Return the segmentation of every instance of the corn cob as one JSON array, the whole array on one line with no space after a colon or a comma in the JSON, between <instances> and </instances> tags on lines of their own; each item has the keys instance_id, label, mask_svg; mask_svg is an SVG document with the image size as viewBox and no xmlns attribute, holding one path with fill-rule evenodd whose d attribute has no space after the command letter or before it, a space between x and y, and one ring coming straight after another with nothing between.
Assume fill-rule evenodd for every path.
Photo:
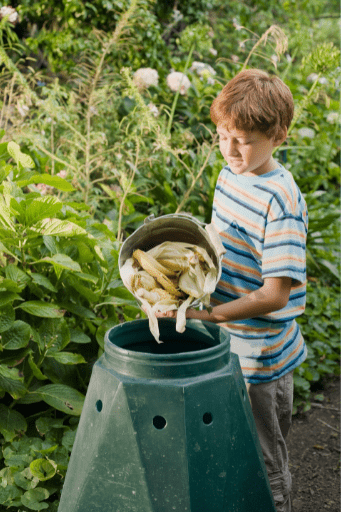
<instances>
[{"instance_id":1,"label":"corn cob","mask_svg":"<svg viewBox=\"0 0 341 512\"><path fill-rule=\"evenodd\" d=\"M154 277L155 277L151 271L149 271L153 269L160 272L166 276L176 276L176 273L172 270L165 267L158 262L155 258L143 251L138 249L133 252L133 256L139 263L141 267Z\"/></svg>"},{"instance_id":2,"label":"corn cob","mask_svg":"<svg viewBox=\"0 0 341 512\"><path fill-rule=\"evenodd\" d=\"M152 257L141 250L138 249L133 252L133 257L138 261L142 268L148 272L152 276L161 284L163 288L171 294L180 297L182 296L182 292L177 290L177 289L164 273L160 270L160 266L156 260ZM172 275L177 275L173 272L172 270Z\"/></svg>"},{"instance_id":3,"label":"corn cob","mask_svg":"<svg viewBox=\"0 0 341 512\"><path fill-rule=\"evenodd\" d=\"M160 259L157 261L165 267L176 272L183 271L187 270L189 266L189 263L187 259L170 260L171 259Z\"/></svg>"}]
</instances>

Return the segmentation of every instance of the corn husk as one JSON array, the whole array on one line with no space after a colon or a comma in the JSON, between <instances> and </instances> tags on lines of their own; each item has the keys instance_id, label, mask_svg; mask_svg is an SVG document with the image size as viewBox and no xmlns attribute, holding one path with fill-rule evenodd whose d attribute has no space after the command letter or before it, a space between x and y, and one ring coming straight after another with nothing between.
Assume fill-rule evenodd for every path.
<instances>
[{"instance_id":1,"label":"corn husk","mask_svg":"<svg viewBox=\"0 0 341 512\"><path fill-rule=\"evenodd\" d=\"M186 311L195 300L199 299L208 308L210 304L210 296L216 285L217 271L212 260L205 249L199 246L182 242L164 242L145 252L139 249L135 250L132 258L127 259L121 270L121 276L125 285L139 300L148 316L150 330L157 342L161 344L157 318L156 314L177 310L176 332L184 332L186 324Z\"/></svg>"}]
</instances>

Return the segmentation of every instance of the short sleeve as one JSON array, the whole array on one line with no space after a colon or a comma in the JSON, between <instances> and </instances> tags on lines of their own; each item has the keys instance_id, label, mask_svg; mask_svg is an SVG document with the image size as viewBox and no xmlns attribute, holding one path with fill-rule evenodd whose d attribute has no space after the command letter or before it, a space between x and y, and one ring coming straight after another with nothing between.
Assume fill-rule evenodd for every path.
<instances>
[{"instance_id":1,"label":"short sleeve","mask_svg":"<svg viewBox=\"0 0 341 512\"><path fill-rule=\"evenodd\" d=\"M275 277L290 277L296 282L304 283L306 279L306 248L307 226L306 219L302 216L298 217L293 215L284 215L268 223L265 229L265 236L263 249L262 266L262 278Z\"/></svg>"}]
</instances>

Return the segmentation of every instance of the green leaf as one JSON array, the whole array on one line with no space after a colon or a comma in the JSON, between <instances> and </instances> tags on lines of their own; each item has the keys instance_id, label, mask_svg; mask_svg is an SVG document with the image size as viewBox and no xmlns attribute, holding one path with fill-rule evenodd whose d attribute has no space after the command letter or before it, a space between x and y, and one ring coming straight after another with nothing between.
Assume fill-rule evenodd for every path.
<instances>
[{"instance_id":1,"label":"green leaf","mask_svg":"<svg viewBox=\"0 0 341 512\"><path fill-rule=\"evenodd\" d=\"M73 353L65 352L48 352L46 357L50 357L63 364L71 365L75 364L86 363L86 361L82 355Z\"/></svg>"},{"instance_id":2,"label":"green leaf","mask_svg":"<svg viewBox=\"0 0 341 512\"><path fill-rule=\"evenodd\" d=\"M7 366L0 364L0 389L9 393L14 399L18 399L22 397L26 394L26 389L24 383L24 379L17 368L8 368Z\"/></svg>"},{"instance_id":3,"label":"green leaf","mask_svg":"<svg viewBox=\"0 0 341 512\"><path fill-rule=\"evenodd\" d=\"M70 333L71 337L70 341L74 343L81 344L83 344L91 342L91 338L85 334L81 331L77 329L70 329Z\"/></svg>"},{"instance_id":4,"label":"green leaf","mask_svg":"<svg viewBox=\"0 0 341 512\"><path fill-rule=\"evenodd\" d=\"M60 429L64 429L65 427L63 423L63 419L50 418L46 417L40 417L35 423L39 434L44 435L51 431L51 429L55 428Z\"/></svg>"},{"instance_id":5,"label":"green leaf","mask_svg":"<svg viewBox=\"0 0 341 512\"><path fill-rule=\"evenodd\" d=\"M23 300L20 295L17 294L13 292L5 291L4 292L0 292L0 307L2 307L9 303L14 301L17 300Z\"/></svg>"},{"instance_id":6,"label":"green leaf","mask_svg":"<svg viewBox=\"0 0 341 512\"><path fill-rule=\"evenodd\" d=\"M15 312L12 306L8 304L0 308L0 333L2 333L8 329L13 325L15 318Z\"/></svg>"},{"instance_id":7,"label":"green leaf","mask_svg":"<svg viewBox=\"0 0 341 512\"><path fill-rule=\"evenodd\" d=\"M50 219L45 218L37 224L31 227L32 230L37 231L41 234L48 236L64 236L69 237L77 235L82 235L87 234L85 230L76 224L66 220L62 220L54 218Z\"/></svg>"},{"instance_id":8,"label":"green leaf","mask_svg":"<svg viewBox=\"0 0 341 512\"><path fill-rule=\"evenodd\" d=\"M41 502L49 497L49 493L46 489L39 487L40 488L31 489L25 492L22 498L22 504L31 510L35 510L37 511L49 508L49 503Z\"/></svg>"},{"instance_id":9,"label":"green leaf","mask_svg":"<svg viewBox=\"0 0 341 512\"><path fill-rule=\"evenodd\" d=\"M12 217L11 212L9 208L2 197L0 197L0 224L2 224L4 228L8 228L13 232L15 232L15 226L12 220Z\"/></svg>"},{"instance_id":10,"label":"green leaf","mask_svg":"<svg viewBox=\"0 0 341 512\"><path fill-rule=\"evenodd\" d=\"M91 319L95 319L97 317L96 316L93 311L83 306L77 305L70 302L63 302L59 305L67 311L79 316L83 318Z\"/></svg>"},{"instance_id":11,"label":"green leaf","mask_svg":"<svg viewBox=\"0 0 341 512\"><path fill-rule=\"evenodd\" d=\"M58 319L54 318L52 319L48 319L40 324L39 331L40 339L43 340L44 346L55 351L59 351L64 349L70 341L70 331L67 322L63 319Z\"/></svg>"},{"instance_id":12,"label":"green leaf","mask_svg":"<svg viewBox=\"0 0 341 512\"><path fill-rule=\"evenodd\" d=\"M65 432L62 439L62 444L70 453L74 444L77 431L75 430L70 430L66 432Z\"/></svg>"},{"instance_id":13,"label":"green leaf","mask_svg":"<svg viewBox=\"0 0 341 512\"><path fill-rule=\"evenodd\" d=\"M47 378L41 371L34 361L32 353L29 356L28 362L34 376L39 380L47 380Z\"/></svg>"},{"instance_id":14,"label":"green leaf","mask_svg":"<svg viewBox=\"0 0 341 512\"><path fill-rule=\"evenodd\" d=\"M49 405L65 413L77 416L80 416L85 398L80 392L68 386L61 384L50 384L52 385L47 385L40 388L36 391L31 392L30 394L39 396L41 400L45 401Z\"/></svg>"},{"instance_id":15,"label":"green leaf","mask_svg":"<svg viewBox=\"0 0 341 512\"><path fill-rule=\"evenodd\" d=\"M47 318L60 318L64 316L64 312L60 310L58 304L52 304L41 301L28 301L18 306L18 307L28 313L38 317Z\"/></svg>"},{"instance_id":16,"label":"green leaf","mask_svg":"<svg viewBox=\"0 0 341 512\"><path fill-rule=\"evenodd\" d=\"M20 147L19 145L12 141L10 142L9 142L7 146L7 150L10 155L15 161L17 165L21 164L24 167L28 168L32 168L35 166L34 162L30 156L21 152Z\"/></svg>"},{"instance_id":17,"label":"green leaf","mask_svg":"<svg viewBox=\"0 0 341 512\"><path fill-rule=\"evenodd\" d=\"M47 277L42 274L36 273L32 272L34 273L31 273L31 277L33 281L34 282L38 285L43 287L55 293L58 291L55 287L50 281Z\"/></svg>"},{"instance_id":18,"label":"green leaf","mask_svg":"<svg viewBox=\"0 0 341 512\"><path fill-rule=\"evenodd\" d=\"M24 416L18 412L0 403L0 431L3 436L7 442L12 442L13 440L18 434L26 432L27 428L27 424Z\"/></svg>"},{"instance_id":19,"label":"green leaf","mask_svg":"<svg viewBox=\"0 0 341 512\"><path fill-rule=\"evenodd\" d=\"M29 205L26 210L26 222L28 226L30 226L42 220L55 215L59 211L60 211L63 205L60 200L53 196L46 196L34 199Z\"/></svg>"},{"instance_id":20,"label":"green leaf","mask_svg":"<svg viewBox=\"0 0 341 512\"><path fill-rule=\"evenodd\" d=\"M46 174L35 174L28 179L16 180L16 184L21 188L28 186L30 184L45 184L53 187L59 190L66 192L71 192L75 190L71 184L65 180L57 176L53 176Z\"/></svg>"},{"instance_id":21,"label":"green leaf","mask_svg":"<svg viewBox=\"0 0 341 512\"><path fill-rule=\"evenodd\" d=\"M1 343L2 347L8 350L16 350L20 348L26 347L30 339L31 331L29 324L17 319L9 329L2 333L1 338Z\"/></svg>"},{"instance_id":22,"label":"green leaf","mask_svg":"<svg viewBox=\"0 0 341 512\"><path fill-rule=\"evenodd\" d=\"M16 485L26 490L33 489L39 484L39 479L33 476L31 472L29 467L28 467L23 470L23 471L15 473L14 478Z\"/></svg>"},{"instance_id":23,"label":"green leaf","mask_svg":"<svg viewBox=\"0 0 341 512\"><path fill-rule=\"evenodd\" d=\"M37 477L40 481L44 481L48 480L53 477L56 473L57 469L57 464L53 461L46 459L40 458L42 459L37 459L33 461L30 465L30 470L33 476Z\"/></svg>"},{"instance_id":24,"label":"green leaf","mask_svg":"<svg viewBox=\"0 0 341 512\"><path fill-rule=\"evenodd\" d=\"M16 265L14 264L10 264L6 266L5 273L7 278L12 280L16 282L21 288L22 290L30 281L30 277L22 270Z\"/></svg>"},{"instance_id":25,"label":"green leaf","mask_svg":"<svg viewBox=\"0 0 341 512\"><path fill-rule=\"evenodd\" d=\"M4 489L1 485L0 488L0 504L2 504L6 506L6 508L11 505L11 504L15 499L20 497L22 495L22 491L17 487L14 485L7 485Z\"/></svg>"},{"instance_id":26,"label":"green leaf","mask_svg":"<svg viewBox=\"0 0 341 512\"><path fill-rule=\"evenodd\" d=\"M50 263L54 265L54 267L58 267L58 268L70 270L76 272L81 272L81 268L79 264L68 256L64 254L58 253L60 254L55 254L51 257L46 257L40 260L38 260L33 264L38 263Z\"/></svg>"}]
</instances>

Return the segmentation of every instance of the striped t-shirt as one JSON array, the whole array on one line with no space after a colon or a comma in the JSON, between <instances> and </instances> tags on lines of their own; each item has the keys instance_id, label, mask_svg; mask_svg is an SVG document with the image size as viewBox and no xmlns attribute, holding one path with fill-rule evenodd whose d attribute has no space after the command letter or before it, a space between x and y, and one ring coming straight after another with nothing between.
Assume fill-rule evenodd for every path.
<instances>
[{"instance_id":1,"label":"striped t-shirt","mask_svg":"<svg viewBox=\"0 0 341 512\"><path fill-rule=\"evenodd\" d=\"M258 176L235 175L228 166L223 168L217 180L213 204L212 221L219 233L226 250L222 263L222 276L211 299L212 306L232 301L263 286L263 279L269 277L292 277L292 286L288 303L283 309L251 319L223 323L219 324L227 329L231 336L231 351L238 354L244 378L251 383L261 383L277 379L301 364L306 359L307 349L295 318L304 312L306 293L306 241L308 218L306 203L291 173L278 163L278 168L271 172Z\"/></svg>"}]
</instances>

